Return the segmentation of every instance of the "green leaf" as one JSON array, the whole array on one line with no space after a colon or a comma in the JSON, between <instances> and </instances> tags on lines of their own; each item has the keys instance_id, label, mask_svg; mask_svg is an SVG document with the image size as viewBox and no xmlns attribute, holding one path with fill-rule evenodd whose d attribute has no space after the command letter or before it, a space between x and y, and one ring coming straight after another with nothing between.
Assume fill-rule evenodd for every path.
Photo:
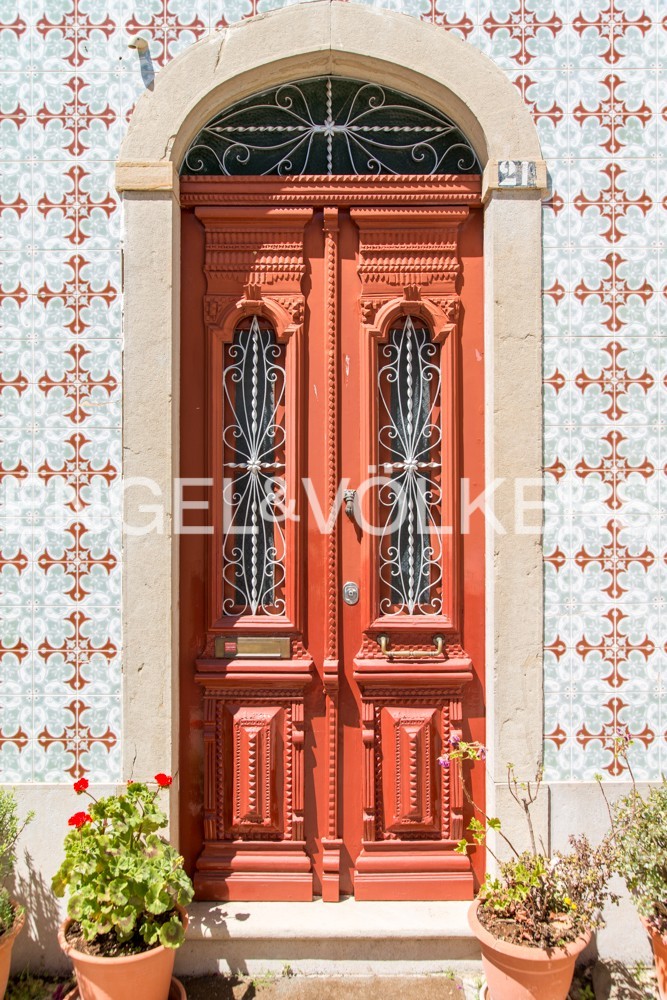
<instances>
[{"instance_id":1,"label":"green leaf","mask_svg":"<svg viewBox=\"0 0 667 1000\"><path fill-rule=\"evenodd\" d=\"M136 921L136 916L134 910L130 907L126 907L122 909L114 911L113 915L118 935L121 940L126 940L131 937L135 927Z\"/></svg>"},{"instance_id":2,"label":"green leaf","mask_svg":"<svg viewBox=\"0 0 667 1000\"><path fill-rule=\"evenodd\" d=\"M177 913L172 916L170 920L163 924L160 929L159 936L161 944L170 948L177 948L181 946L185 939L185 932L179 915Z\"/></svg>"},{"instance_id":3,"label":"green leaf","mask_svg":"<svg viewBox=\"0 0 667 1000\"><path fill-rule=\"evenodd\" d=\"M72 894L69 899L67 908L68 916L75 920L79 921L84 917L86 912L85 899L81 894Z\"/></svg>"}]
</instances>

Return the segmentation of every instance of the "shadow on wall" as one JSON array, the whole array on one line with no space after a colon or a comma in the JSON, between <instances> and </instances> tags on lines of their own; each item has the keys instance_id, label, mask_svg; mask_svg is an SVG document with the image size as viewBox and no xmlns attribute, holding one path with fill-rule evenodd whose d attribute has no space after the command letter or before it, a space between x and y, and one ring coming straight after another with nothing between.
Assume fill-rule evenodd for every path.
<instances>
[{"instance_id":1,"label":"shadow on wall","mask_svg":"<svg viewBox=\"0 0 667 1000\"><path fill-rule=\"evenodd\" d=\"M26 924L15 949L12 965L12 972L22 971L27 968L33 973L46 971L55 972L52 948L47 962L44 944L47 940L57 941L58 928L62 918L60 908L51 887L37 867L29 851L25 849L20 866L20 870L14 877L11 893L26 909ZM70 969L70 964L62 952L62 962L57 971Z\"/></svg>"}]
</instances>

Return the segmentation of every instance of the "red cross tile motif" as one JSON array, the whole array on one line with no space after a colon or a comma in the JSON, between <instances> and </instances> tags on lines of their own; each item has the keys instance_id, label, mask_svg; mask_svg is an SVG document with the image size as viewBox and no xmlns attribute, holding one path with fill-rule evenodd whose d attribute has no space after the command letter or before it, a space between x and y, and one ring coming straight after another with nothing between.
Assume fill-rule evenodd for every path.
<instances>
[{"instance_id":1,"label":"red cross tile motif","mask_svg":"<svg viewBox=\"0 0 667 1000\"><path fill-rule=\"evenodd\" d=\"M563 27L563 21L555 13L546 19L539 16L535 9L536 5L525 0L520 0L506 18L500 21L496 20L493 14L489 14L483 21L483 26L493 38L499 31L507 31L512 39L517 43L516 51L513 56L520 65L528 65L534 57L529 48L529 44L536 36L538 30L543 29L551 33L554 38Z\"/></svg>"},{"instance_id":2,"label":"red cross tile motif","mask_svg":"<svg viewBox=\"0 0 667 1000\"><path fill-rule=\"evenodd\" d=\"M530 109L533 117L536 122L545 119L550 121L555 125L563 120L565 113L563 108L554 100L550 107L543 109L538 109L537 104L537 100L533 100L530 93L530 88L535 86L537 82L534 78L531 78L528 74L522 73L514 81L515 86L519 89L524 100Z\"/></svg>"},{"instance_id":3,"label":"red cross tile motif","mask_svg":"<svg viewBox=\"0 0 667 1000\"><path fill-rule=\"evenodd\" d=\"M109 548L102 556L93 556L90 548L84 540L89 530L80 522L76 522L66 530L65 534L70 536L72 542L68 547L63 546L62 554L58 556L51 553L47 547L39 556L37 561L40 568L47 573L55 567L60 567L65 575L71 579L71 586L67 590L63 588L63 593L73 601L80 601L90 592L85 582L93 567L100 566L109 574L117 563L116 557Z\"/></svg>"},{"instance_id":4,"label":"red cross tile motif","mask_svg":"<svg viewBox=\"0 0 667 1000\"><path fill-rule=\"evenodd\" d=\"M583 217L589 208L596 208L605 222L605 227L600 233L609 243L617 243L624 235L619 226L619 222L625 220L629 208L635 206L645 217L654 203L645 190L637 198L630 198L620 183L627 173L617 162L611 162L600 171L605 176L606 182L596 197L588 198L582 191L574 197L573 204Z\"/></svg>"},{"instance_id":5,"label":"red cross tile motif","mask_svg":"<svg viewBox=\"0 0 667 1000\"><path fill-rule=\"evenodd\" d=\"M23 750L27 747L29 740L28 734L24 729L20 727L12 734L6 734L0 725L0 748L7 744L16 746L19 750Z\"/></svg>"},{"instance_id":6,"label":"red cross tile motif","mask_svg":"<svg viewBox=\"0 0 667 1000\"><path fill-rule=\"evenodd\" d=\"M577 733L577 741L585 748L592 742L599 742L609 754L608 762L604 767L612 776L617 777L627 770L627 766L623 756L618 753L617 743L619 735L627 733L631 740L642 743L646 748L655 740L655 733L647 724L640 731L630 731L626 724L621 721L621 713L630 706L619 697L615 696L605 703L604 708L609 713L609 722L605 724L597 731L592 731L584 724Z\"/></svg>"},{"instance_id":7,"label":"red cross tile motif","mask_svg":"<svg viewBox=\"0 0 667 1000\"><path fill-rule=\"evenodd\" d=\"M610 452L595 465L591 465L584 460L580 461L575 468L576 475L583 479L592 476L599 477L602 483L610 491L603 502L612 510L618 510L623 504L618 492L619 486L625 484L630 476L636 475L648 480L653 475L655 470L653 465L647 458L639 465L632 465L622 451L624 445L627 440L618 430L611 430L602 439L608 446Z\"/></svg>"},{"instance_id":8,"label":"red cross tile motif","mask_svg":"<svg viewBox=\"0 0 667 1000\"><path fill-rule=\"evenodd\" d=\"M550 465L544 467L545 474L552 475L557 482L564 477L566 473L566 469L564 463L558 458Z\"/></svg>"},{"instance_id":9,"label":"red cross tile motif","mask_svg":"<svg viewBox=\"0 0 667 1000\"><path fill-rule=\"evenodd\" d=\"M19 575L24 572L28 567L29 561L28 557L23 550L19 548L12 556L6 551L0 551L0 572L7 567L13 567Z\"/></svg>"},{"instance_id":10,"label":"red cross tile motif","mask_svg":"<svg viewBox=\"0 0 667 1000\"><path fill-rule=\"evenodd\" d=\"M82 757L89 752L95 744L101 745L109 752L117 743L116 734L107 726L106 730L97 734L91 733L91 727L82 722L82 717L89 708L83 701L76 699L63 708L65 713L71 713L72 721L70 725L64 725L59 733L51 733L46 725L37 738L40 746L47 750L52 746L59 744L67 753L71 755L72 763L67 772L76 780L86 773L87 769L82 761Z\"/></svg>"},{"instance_id":11,"label":"red cross tile motif","mask_svg":"<svg viewBox=\"0 0 667 1000\"><path fill-rule=\"evenodd\" d=\"M651 29L651 20L644 10L635 18L628 17L625 11L617 6L616 0L609 0L608 4L601 4L592 19L587 19L581 11L574 18L572 24L575 32L581 36L590 29L594 29L597 35L604 39L606 46L603 56L604 60L611 65L616 64L623 54L622 47L618 45L625 40L628 31L631 27L645 36Z\"/></svg>"},{"instance_id":12,"label":"red cross tile motif","mask_svg":"<svg viewBox=\"0 0 667 1000\"><path fill-rule=\"evenodd\" d=\"M608 267L609 275L601 279L596 287L589 287L584 280L580 281L574 289L574 296L582 303L592 297L597 298L608 311L607 318L601 322L612 332L616 333L622 328L623 321L618 311L625 306L631 297L635 296L646 304L654 293L654 288L646 278L638 287L631 287L626 279L622 277L621 271L628 260L615 251L611 251L602 261Z\"/></svg>"},{"instance_id":13,"label":"red cross tile motif","mask_svg":"<svg viewBox=\"0 0 667 1000\"><path fill-rule=\"evenodd\" d=\"M89 280L84 279L83 270L89 263L88 259L76 253L65 263L71 272L71 277L63 283L62 288L51 288L47 281L39 289L37 295L38 300L46 305L51 301L56 299L61 300L63 304L73 315L72 321L65 326L76 336L81 336L87 327L84 316L84 310L89 308L94 299L101 299L108 305L114 302L119 294L117 289L109 280L102 288L94 289Z\"/></svg>"},{"instance_id":14,"label":"red cross tile motif","mask_svg":"<svg viewBox=\"0 0 667 1000\"><path fill-rule=\"evenodd\" d=\"M3 24L3 31L12 32L19 38L24 35L27 29L27 24L19 14L10 22L9 19Z\"/></svg>"},{"instance_id":15,"label":"red cross tile motif","mask_svg":"<svg viewBox=\"0 0 667 1000\"><path fill-rule=\"evenodd\" d=\"M600 101L594 109L589 109L581 101L575 108L573 114L574 120L581 125L594 118L608 133L608 138L601 145L609 154L616 154L620 151L624 144L621 132L631 118L637 119L644 127L651 119L652 115L650 107L643 101L639 106L634 108L628 107L619 94L624 82L616 73L610 73L602 82L602 86L607 90L607 96Z\"/></svg>"},{"instance_id":16,"label":"red cross tile motif","mask_svg":"<svg viewBox=\"0 0 667 1000\"><path fill-rule=\"evenodd\" d=\"M24 107L19 102L12 111L7 113L3 113L2 118L3 120L12 122L18 130L28 121L28 114Z\"/></svg>"},{"instance_id":17,"label":"red cross tile motif","mask_svg":"<svg viewBox=\"0 0 667 1000\"><path fill-rule=\"evenodd\" d=\"M1 374L0 377L0 395L6 389L11 389L21 396L28 388L29 383L27 378L20 370L15 377L6 380Z\"/></svg>"},{"instance_id":18,"label":"red cross tile motif","mask_svg":"<svg viewBox=\"0 0 667 1000\"><path fill-rule=\"evenodd\" d=\"M564 299L566 292L564 287L561 282L557 281L542 293L552 299L557 305Z\"/></svg>"},{"instance_id":19,"label":"red cross tile motif","mask_svg":"<svg viewBox=\"0 0 667 1000\"><path fill-rule=\"evenodd\" d=\"M10 201L5 201L0 196L0 213L10 210L14 211L19 219L28 211L28 202L24 199L20 193L17 197Z\"/></svg>"},{"instance_id":20,"label":"red cross tile motif","mask_svg":"<svg viewBox=\"0 0 667 1000\"><path fill-rule=\"evenodd\" d=\"M545 735L545 740L552 742L559 750L567 743L567 735L564 729L559 725L557 725L552 732Z\"/></svg>"},{"instance_id":21,"label":"red cross tile motif","mask_svg":"<svg viewBox=\"0 0 667 1000\"><path fill-rule=\"evenodd\" d=\"M90 487L96 477L101 479L108 485L117 478L118 471L109 459L104 465L95 467L85 453L91 447L91 441L82 432L75 432L66 442L71 452L70 456L64 459L59 468L52 468L47 460L38 469L38 476L47 483L55 479L73 490L73 497L65 505L77 514L91 503L90 499L86 499L85 490Z\"/></svg>"},{"instance_id":22,"label":"red cross tile motif","mask_svg":"<svg viewBox=\"0 0 667 1000\"><path fill-rule=\"evenodd\" d=\"M575 376L575 384L584 394L590 387L597 387L602 395L607 396L609 402L607 408L602 411L603 415L615 422L625 415L626 411L621 405L625 398L631 386L638 386L646 394L656 381L645 366L641 375L631 377L619 359L629 348L615 341L603 346L602 351L608 355L610 361L597 376L591 376L584 369Z\"/></svg>"},{"instance_id":23,"label":"red cross tile motif","mask_svg":"<svg viewBox=\"0 0 667 1000\"><path fill-rule=\"evenodd\" d=\"M155 62L162 67L172 55L172 46L180 40L181 35L187 33L197 40L206 33L207 27L197 15L188 22L179 13L170 10L170 0L152 0L151 5L153 9L147 19L142 16L141 21L134 13L126 23L126 29L130 34L139 33L147 29L151 37L160 42L160 49L153 57Z\"/></svg>"},{"instance_id":24,"label":"red cross tile motif","mask_svg":"<svg viewBox=\"0 0 667 1000\"><path fill-rule=\"evenodd\" d=\"M8 299L16 302L20 306L27 302L29 293L26 287L20 282L14 287L4 285L0 273L0 304Z\"/></svg>"},{"instance_id":25,"label":"red cross tile motif","mask_svg":"<svg viewBox=\"0 0 667 1000\"><path fill-rule=\"evenodd\" d=\"M557 395L565 386L567 380L558 368L552 374L543 380L544 384L552 387Z\"/></svg>"},{"instance_id":26,"label":"red cross tile motif","mask_svg":"<svg viewBox=\"0 0 667 1000\"><path fill-rule=\"evenodd\" d=\"M609 625L609 629L597 643L591 643L584 635L576 645L576 651L585 660L593 653L599 653L602 660L608 667L608 674L601 679L614 688L619 688L627 679L622 670L632 652L636 652L643 656L646 661L655 650L655 645L646 634L640 643L633 643L629 638L624 628L624 622L630 617L617 607L611 607L602 617Z\"/></svg>"},{"instance_id":27,"label":"red cross tile motif","mask_svg":"<svg viewBox=\"0 0 667 1000\"><path fill-rule=\"evenodd\" d=\"M544 562L554 567L558 571L563 568L566 563L566 558L565 554L561 548L558 545L553 551L544 555Z\"/></svg>"},{"instance_id":28,"label":"red cross tile motif","mask_svg":"<svg viewBox=\"0 0 667 1000\"><path fill-rule=\"evenodd\" d=\"M103 656L110 665L118 651L116 645L109 639L101 646L93 645L88 632L92 620L77 609L65 618L71 627L71 633L59 646L54 646L46 640L38 647L38 654L48 662L49 657L59 653L72 672L66 682L75 692L81 691L89 682L86 672L95 656Z\"/></svg>"},{"instance_id":29,"label":"red cross tile motif","mask_svg":"<svg viewBox=\"0 0 667 1000\"><path fill-rule=\"evenodd\" d=\"M21 481L27 479L29 472L28 467L21 461L11 467L0 460L0 483L3 483L7 479L15 479Z\"/></svg>"},{"instance_id":30,"label":"red cross tile motif","mask_svg":"<svg viewBox=\"0 0 667 1000\"><path fill-rule=\"evenodd\" d=\"M553 654L558 662L565 655L567 648L565 643L559 635L553 642L545 645L545 650Z\"/></svg>"},{"instance_id":31,"label":"red cross tile motif","mask_svg":"<svg viewBox=\"0 0 667 1000\"><path fill-rule=\"evenodd\" d=\"M96 388L104 390L109 396L118 388L117 380L109 371L100 379L93 378L86 364L86 358L92 353L78 342L63 354L72 363L60 378L52 378L48 372L40 378L38 383L40 390L47 395L56 390L72 401L72 408L64 415L75 424L81 423L89 413L85 405Z\"/></svg>"},{"instance_id":32,"label":"red cross tile motif","mask_svg":"<svg viewBox=\"0 0 667 1000\"><path fill-rule=\"evenodd\" d=\"M63 102L62 110L53 113L45 104L36 112L36 118L39 124L45 127L52 121L60 121L63 127L72 137L69 143L62 147L64 151L75 157L81 156L87 148L83 138L90 127L91 122L98 122L108 128L118 117L109 104L97 111L92 112L81 91L89 84L77 75L63 85L71 92L71 98ZM80 197L78 184L75 180L76 197Z\"/></svg>"},{"instance_id":33,"label":"red cross tile motif","mask_svg":"<svg viewBox=\"0 0 667 1000\"><path fill-rule=\"evenodd\" d=\"M558 192L554 191L549 198L542 202L544 208L550 209L557 216L565 209L565 203L563 197Z\"/></svg>"},{"instance_id":34,"label":"red cross tile motif","mask_svg":"<svg viewBox=\"0 0 667 1000\"><path fill-rule=\"evenodd\" d=\"M438 4L437 0L431 0L430 6L431 8L430 13L425 15L424 19L430 20L434 23L447 29L465 40L471 35L474 30L474 24L472 20L465 12L460 19L455 20L449 16L446 10L438 9L444 6L442 3Z\"/></svg>"},{"instance_id":35,"label":"red cross tile motif","mask_svg":"<svg viewBox=\"0 0 667 1000\"><path fill-rule=\"evenodd\" d=\"M575 554L574 561L577 566L583 570L589 565L598 565L610 579L609 584L601 590L614 600L618 600L629 588L623 585L623 576L631 565L639 565L646 571L655 563L655 556L646 545L637 554L632 554L628 546L621 543L619 536L624 527L618 520L612 519L605 525L610 537L610 542L605 545L600 545L598 553L592 553L588 551L585 545Z\"/></svg>"},{"instance_id":36,"label":"red cross tile motif","mask_svg":"<svg viewBox=\"0 0 667 1000\"><path fill-rule=\"evenodd\" d=\"M58 20L52 21L46 15L41 17L36 24L37 31L43 38L52 32L57 32L68 45L69 51L65 58L70 65L76 68L81 67L90 57L87 49L92 32L101 32L108 41L119 28L115 21L107 15L103 21L91 21L90 16L82 10L83 5L77 0L71 0L71 9L63 14Z\"/></svg>"},{"instance_id":37,"label":"red cross tile motif","mask_svg":"<svg viewBox=\"0 0 667 1000\"><path fill-rule=\"evenodd\" d=\"M10 653L21 663L25 660L29 652L29 648L26 642L20 637L19 637L13 645L7 645L0 640L0 657Z\"/></svg>"},{"instance_id":38,"label":"red cross tile motif","mask_svg":"<svg viewBox=\"0 0 667 1000\"><path fill-rule=\"evenodd\" d=\"M100 201L94 200L84 182L89 175L81 165L74 165L62 175L71 182L71 186L59 200L54 201L44 194L37 202L38 212L45 217L51 212L59 210L69 225L64 237L69 243L78 246L85 241L86 237L81 224L87 222L95 210L102 211L109 219L116 210L116 199L109 193Z\"/></svg>"}]
</instances>

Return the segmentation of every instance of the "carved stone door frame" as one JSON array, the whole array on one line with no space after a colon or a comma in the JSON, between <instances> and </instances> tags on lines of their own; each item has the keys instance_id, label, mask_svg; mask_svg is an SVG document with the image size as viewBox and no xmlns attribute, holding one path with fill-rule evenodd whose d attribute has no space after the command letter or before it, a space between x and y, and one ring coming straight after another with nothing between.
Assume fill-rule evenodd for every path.
<instances>
[{"instance_id":1,"label":"carved stone door frame","mask_svg":"<svg viewBox=\"0 0 667 1000\"><path fill-rule=\"evenodd\" d=\"M145 505L156 500L139 483L152 480L164 512L162 528L145 535L125 534L123 555L124 647L124 774L130 777L136 760L144 773L178 767L178 536L174 524L174 481L178 479L178 417L180 228L177 170L191 140L215 111L265 87L318 74L339 74L390 84L444 111L466 131L484 167L485 248L486 481L525 479L539 482L542 476L541 365L541 200L547 189L545 168L531 115L510 80L482 54L442 29L405 16L344 3L317 2L294 6L234 26L192 46L160 72L154 90L142 96L133 114L117 168L117 185L124 203L124 475L134 485L125 494L124 522L131 525L146 523ZM504 761L513 760L520 775L530 776L542 751L542 596L540 534L497 533L490 522L487 535L487 679L490 762L488 805L512 827L515 818L502 799ZM514 526L514 490L496 491L494 517L507 525ZM179 790L175 781L173 807Z\"/></svg>"}]
</instances>

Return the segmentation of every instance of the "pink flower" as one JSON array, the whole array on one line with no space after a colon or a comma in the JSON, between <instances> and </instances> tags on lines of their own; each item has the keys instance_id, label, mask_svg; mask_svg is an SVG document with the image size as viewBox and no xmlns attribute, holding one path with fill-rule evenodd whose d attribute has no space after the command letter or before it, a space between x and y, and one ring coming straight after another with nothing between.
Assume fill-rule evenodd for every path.
<instances>
[{"instance_id":1,"label":"pink flower","mask_svg":"<svg viewBox=\"0 0 667 1000\"><path fill-rule=\"evenodd\" d=\"M450 768L450 760L448 755L444 755L439 758L439 763L442 767L446 768Z\"/></svg>"},{"instance_id":2,"label":"pink flower","mask_svg":"<svg viewBox=\"0 0 667 1000\"><path fill-rule=\"evenodd\" d=\"M84 777L75 782L73 786L74 790L77 794L81 794L87 790L89 786L89 781Z\"/></svg>"},{"instance_id":3,"label":"pink flower","mask_svg":"<svg viewBox=\"0 0 667 1000\"><path fill-rule=\"evenodd\" d=\"M461 741L460 735L456 733L451 733L449 741L452 746L458 746Z\"/></svg>"},{"instance_id":4,"label":"pink flower","mask_svg":"<svg viewBox=\"0 0 667 1000\"><path fill-rule=\"evenodd\" d=\"M74 814L68 819L68 825L80 829L88 823L92 822L92 817L86 812L81 811Z\"/></svg>"},{"instance_id":5,"label":"pink flower","mask_svg":"<svg viewBox=\"0 0 667 1000\"><path fill-rule=\"evenodd\" d=\"M166 788L172 785L172 777L163 773L159 773L154 776L155 780L160 788Z\"/></svg>"}]
</instances>

